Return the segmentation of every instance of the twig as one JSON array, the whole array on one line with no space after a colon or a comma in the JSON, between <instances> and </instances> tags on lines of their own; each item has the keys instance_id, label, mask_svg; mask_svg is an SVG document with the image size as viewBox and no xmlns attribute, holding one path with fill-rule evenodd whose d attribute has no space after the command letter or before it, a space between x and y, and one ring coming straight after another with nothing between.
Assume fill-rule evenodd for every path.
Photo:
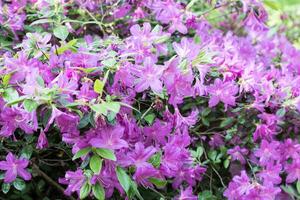
<instances>
[{"instance_id":1,"label":"twig","mask_svg":"<svg viewBox=\"0 0 300 200\"><path fill-rule=\"evenodd\" d=\"M35 169L37 173L42 177L50 184L53 186L59 191L63 194L69 199L72 200L77 200L74 197L70 196L66 196L64 193L64 188L54 181L54 180L41 170L39 168L36 164L33 163L32 166L33 164L34 171Z\"/></svg>"}]
</instances>

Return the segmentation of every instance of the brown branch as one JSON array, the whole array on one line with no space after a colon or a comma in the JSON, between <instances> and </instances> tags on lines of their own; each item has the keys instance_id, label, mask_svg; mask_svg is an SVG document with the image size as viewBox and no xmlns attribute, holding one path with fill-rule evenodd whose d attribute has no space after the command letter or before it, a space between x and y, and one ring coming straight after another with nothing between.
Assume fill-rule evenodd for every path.
<instances>
[{"instance_id":1,"label":"brown branch","mask_svg":"<svg viewBox=\"0 0 300 200\"><path fill-rule=\"evenodd\" d=\"M73 200L77 200L74 197L70 196L66 196L64 192L64 188L61 186L45 173L41 170L39 168L36 164L32 163L33 169L36 170L37 173L42 177L50 184L54 187L60 192L65 195L68 199Z\"/></svg>"}]
</instances>

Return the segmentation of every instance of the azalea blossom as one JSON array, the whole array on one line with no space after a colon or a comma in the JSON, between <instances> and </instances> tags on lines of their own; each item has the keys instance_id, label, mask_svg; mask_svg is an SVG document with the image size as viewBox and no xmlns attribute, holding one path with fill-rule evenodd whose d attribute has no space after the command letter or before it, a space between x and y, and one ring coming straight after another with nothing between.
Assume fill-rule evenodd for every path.
<instances>
[{"instance_id":1,"label":"azalea blossom","mask_svg":"<svg viewBox=\"0 0 300 200\"><path fill-rule=\"evenodd\" d=\"M31 175L25 168L29 165L29 161L27 159L23 158L18 159L10 152L9 152L6 157L6 161L0 161L0 170L2 170L6 171L5 173L4 182L6 183L10 183L14 181L17 177L18 176L22 178L27 181L31 179Z\"/></svg>"}]
</instances>

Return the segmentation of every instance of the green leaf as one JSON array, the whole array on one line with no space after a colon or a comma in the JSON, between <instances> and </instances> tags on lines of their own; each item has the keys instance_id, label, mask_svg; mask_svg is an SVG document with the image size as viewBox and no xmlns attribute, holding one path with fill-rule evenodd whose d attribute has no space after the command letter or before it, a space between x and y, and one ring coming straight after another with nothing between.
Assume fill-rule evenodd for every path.
<instances>
[{"instance_id":1,"label":"green leaf","mask_svg":"<svg viewBox=\"0 0 300 200\"><path fill-rule=\"evenodd\" d=\"M80 129L86 127L90 122L91 113L87 113L89 114L85 114L80 120L78 124L78 128Z\"/></svg>"},{"instance_id":2,"label":"green leaf","mask_svg":"<svg viewBox=\"0 0 300 200\"><path fill-rule=\"evenodd\" d=\"M263 2L264 4L272 9L277 10L279 10L280 6L279 2L274 0L264 0Z\"/></svg>"},{"instance_id":3,"label":"green leaf","mask_svg":"<svg viewBox=\"0 0 300 200\"><path fill-rule=\"evenodd\" d=\"M296 187L299 194L300 194L300 181L298 180L296 184Z\"/></svg>"},{"instance_id":4,"label":"green leaf","mask_svg":"<svg viewBox=\"0 0 300 200\"><path fill-rule=\"evenodd\" d=\"M17 100L15 99L19 99L19 95L17 91L13 88L10 87L10 88L5 89L2 95L4 100L7 102L11 102Z\"/></svg>"},{"instance_id":5,"label":"green leaf","mask_svg":"<svg viewBox=\"0 0 300 200\"><path fill-rule=\"evenodd\" d=\"M107 114L107 108L105 103L101 103L103 104L95 104L90 106L90 108L98 114L102 114L106 116Z\"/></svg>"},{"instance_id":6,"label":"green leaf","mask_svg":"<svg viewBox=\"0 0 300 200\"><path fill-rule=\"evenodd\" d=\"M82 149L77 152L73 157L72 160L75 160L79 158L88 154L91 150L91 148L89 147Z\"/></svg>"},{"instance_id":7,"label":"green leaf","mask_svg":"<svg viewBox=\"0 0 300 200\"><path fill-rule=\"evenodd\" d=\"M102 159L97 155L93 155L90 160L90 161L89 165L91 169L95 174L99 174L101 170L102 166Z\"/></svg>"},{"instance_id":8,"label":"green leaf","mask_svg":"<svg viewBox=\"0 0 300 200\"><path fill-rule=\"evenodd\" d=\"M105 191L102 185L98 183L96 183L92 188L93 195L97 198L96 199L100 200L104 200L105 198Z\"/></svg>"},{"instance_id":9,"label":"green leaf","mask_svg":"<svg viewBox=\"0 0 300 200\"><path fill-rule=\"evenodd\" d=\"M227 169L229 166L230 162L228 158L223 162L223 164L225 169Z\"/></svg>"},{"instance_id":10,"label":"green leaf","mask_svg":"<svg viewBox=\"0 0 300 200\"><path fill-rule=\"evenodd\" d=\"M156 168L158 168L160 166L161 162L161 156L162 156L161 152L159 152L155 154L151 157L150 156L149 162Z\"/></svg>"},{"instance_id":11,"label":"green leaf","mask_svg":"<svg viewBox=\"0 0 300 200\"><path fill-rule=\"evenodd\" d=\"M150 125L151 125L156 117L157 116L153 113L146 115L144 118L146 122Z\"/></svg>"},{"instance_id":12,"label":"green leaf","mask_svg":"<svg viewBox=\"0 0 300 200\"><path fill-rule=\"evenodd\" d=\"M27 145L21 150L21 154L20 157L25 158L29 160L31 158L33 151L33 150L32 146L28 145Z\"/></svg>"},{"instance_id":13,"label":"green leaf","mask_svg":"<svg viewBox=\"0 0 300 200\"><path fill-rule=\"evenodd\" d=\"M227 118L223 120L220 125L221 128L227 127L229 125L233 123L234 119L235 118Z\"/></svg>"},{"instance_id":14,"label":"green leaf","mask_svg":"<svg viewBox=\"0 0 300 200\"><path fill-rule=\"evenodd\" d=\"M129 190L131 186L131 180L130 178L125 171L125 170L118 166L116 168L117 179L118 177L119 182L126 193L128 195Z\"/></svg>"},{"instance_id":15,"label":"green leaf","mask_svg":"<svg viewBox=\"0 0 300 200\"><path fill-rule=\"evenodd\" d=\"M161 188L165 187L167 183L167 181L165 180L154 178L149 178L149 181L155 185L156 187Z\"/></svg>"},{"instance_id":16,"label":"green leaf","mask_svg":"<svg viewBox=\"0 0 300 200\"><path fill-rule=\"evenodd\" d=\"M276 115L279 117L284 117L284 116L286 112L285 108L280 108L282 109L277 110Z\"/></svg>"},{"instance_id":17,"label":"green leaf","mask_svg":"<svg viewBox=\"0 0 300 200\"><path fill-rule=\"evenodd\" d=\"M13 183L13 185L16 189L20 191L24 190L26 186L25 182L21 179L17 178Z\"/></svg>"},{"instance_id":18,"label":"green leaf","mask_svg":"<svg viewBox=\"0 0 300 200\"><path fill-rule=\"evenodd\" d=\"M80 196L79 194L80 198L81 199L82 199L86 198L89 194L91 190L91 186L89 185L87 181L83 184L83 185L80 190Z\"/></svg>"},{"instance_id":19,"label":"green leaf","mask_svg":"<svg viewBox=\"0 0 300 200\"><path fill-rule=\"evenodd\" d=\"M130 190L128 196L131 200L134 196L137 196L139 200L143 200L143 198L139 192L137 188L137 184L133 181L131 179L131 185Z\"/></svg>"},{"instance_id":20,"label":"green leaf","mask_svg":"<svg viewBox=\"0 0 300 200\"><path fill-rule=\"evenodd\" d=\"M296 197L297 195L296 196L296 191L294 189L291 185L281 185L281 189L285 192L289 194L291 197Z\"/></svg>"},{"instance_id":21,"label":"green leaf","mask_svg":"<svg viewBox=\"0 0 300 200\"><path fill-rule=\"evenodd\" d=\"M100 81L102 80L97 79L94 83L94 91L99 94L102 94L104 86L104 82Z\"/></svg>"},{"instance_id":22,"label":"green leaf","mask_svg":"<svg viewBox=\"0 0 300 200\"><path fill-rule=\"evenodd\" d=\"M198 198L198 200L216 200L215 196L210 192L212 191L204 190L203 192L199 193Z\"/></svg>"},{"instance_id":23,"label":"green leaf","mask_svg":"<svg viewBox=\"0 0 300 200\"><path fill-rule=\"evenodd\" d=\"M105 60L104 59L101 63L105 66L108 67L112 67L116 64L116 60L114 58L110 58Z\"/></svg>"},{"instance_id":24,"label":"green leaf","mask_svg":"<svg viewBox=\"0 0 300 200\"><path fill-rule=\"evenodd\" d=\"M0 173L0 180L4 180L5 176L5 174L4 173Z\"/></svg>"},{"instance_id":25,"label":"green leaf","mask_svg":"<svg viewBox=\"0 0 300 200\"><path fill-rule=\"evenodd\" d=\"M121 107L119 102L106 102L105 104L107 109L113 112L118 113L120 109L120 107Z\"/></svg>"},{"instance_id":26,"label":"green leaf","mask_svg":"<svg viewBox=\"0 0 300 200\"><path fill-rule=\"evenodd\" d=\"M25 99L27 100L24 100L23 104L25 109L29 112L31 112L35 110L38 106L38 103L36 101L29 99Z\"/></svg>"},{"instance_id":27,"label":"green leaf","mask_svg":"<svg viewBox=\"0 0 300 200\"><path fill-rule=\"evenodd\" d=\"M69 34L69 32L66 26L60 25L61 26L56 26L58 27L54 28L53 33L56 37L64 41L68 36Z\"/></svg>"},{"instance_id":28,"label":"green leaf","mask_svg":"<svg viewBox=\"0 0 300 200\"><path fill-rule=\"evenodd\" d=\"M74 40L69 41L67 44L63 45L57 49L57 54L60 55L64 53L65 51L69 50L76 51L75 47L73 46L77 43L77 39L72 39Z\"/></svg>"},{"instance_id":29,"label":"green leaf","mask_svg":"<svg viewBox=\"0 0 300 200\"><path fill-rule=\"evenodd\" d=\"M5 75L4 75L2 79L2 82L4 86L7 86L8 85L12 74L10 73Z\"/></svg>"},{"instance_id":30,"label":"green leaf","mask_svg":"<svg viewBox=\"0 0 300 200\"><path fill-rule=\"evenodd\" d=\"M204 125L208 127L209 125L210 127L210 123L208 119L204 117L202 117L201 120Z\"/></svg>"},{"instance_id":31,"label":"green leaf","mask_svg":"<svg viewBox=\"0 0 300 200\"><path fill-rule=\"evenodd\" d=\"M51 23L56 22L54 20L46 18L42 19L37 20L30 24L30 26L41 24L47 23Z\"/></svg>"},{"instance_id":32,"label":"green leaf","mask_svg":"<svg viewBox=\"0 0 300 200\"><path fill-rule=\"evenodd\" d=\"M201 116L205 117L208 116L211 111L211 109L210 108L206 108L201 112Z\"/></svg>"},{"instance_id":33,"label":"green leaf","mask_svg":"<svg viewBox=\"0 0 300 200\"><path fill-rule=\"evenodd\" d=\"M5 195L6 194L9 192L11 185L8 183L3 183L2 186L2 191Z\"/></svg>"},{"instance_id":34,"label":"green leaf","mask_svg":"<svg viewBox=\"0 0 300 200\"><path fill-rule=\"evenodd\" d=\"M106 159L107 159L111 160L116 161L116 157L113 151L109 149L98 148L94 150L96 151L95 152L100 156Z\"/></svg>"},{"instance_id":35,"label":"green leaf","mask_svg":"<svg viewBox=\"0 0 300 200\"><path fill-rule=\"evenodd\" d=\"M196 151L197 153L197 158L200 159L204 152L204 148L202 146L198 146Z\"/></svg>"},{"instance_id":36,"label":"green leaf","mask_svg":"<svg viewBox=\"0 0 300 200\"><path fill-rule=\"evenodd\" d=\"M42 77L38 75L36 79L37 82L40 86L45 87L45 83Z\"/></svg>"}]
</instances>

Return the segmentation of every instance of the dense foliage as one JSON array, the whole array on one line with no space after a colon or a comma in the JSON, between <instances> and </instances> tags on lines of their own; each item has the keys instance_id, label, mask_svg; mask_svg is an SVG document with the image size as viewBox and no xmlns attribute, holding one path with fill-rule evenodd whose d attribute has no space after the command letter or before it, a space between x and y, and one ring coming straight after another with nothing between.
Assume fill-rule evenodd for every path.
<instances>
[{"instance_id":1,"label":"dense foliage","mask_svg":"<svg viewBox=\"0 0 300 200\"><path fill-rule=\"evenodd\" d=\"M216 200L220 199L239 200L277 200L300 199L300 140L299 136L300 120L300 53L297 49L300 45L297 0L282 1L236 0L219 1L209 0L50 0L1 0L0 5L0 169L1 196L5 199L126 199L141 199Z\"/></svg>"}]
</instances>

